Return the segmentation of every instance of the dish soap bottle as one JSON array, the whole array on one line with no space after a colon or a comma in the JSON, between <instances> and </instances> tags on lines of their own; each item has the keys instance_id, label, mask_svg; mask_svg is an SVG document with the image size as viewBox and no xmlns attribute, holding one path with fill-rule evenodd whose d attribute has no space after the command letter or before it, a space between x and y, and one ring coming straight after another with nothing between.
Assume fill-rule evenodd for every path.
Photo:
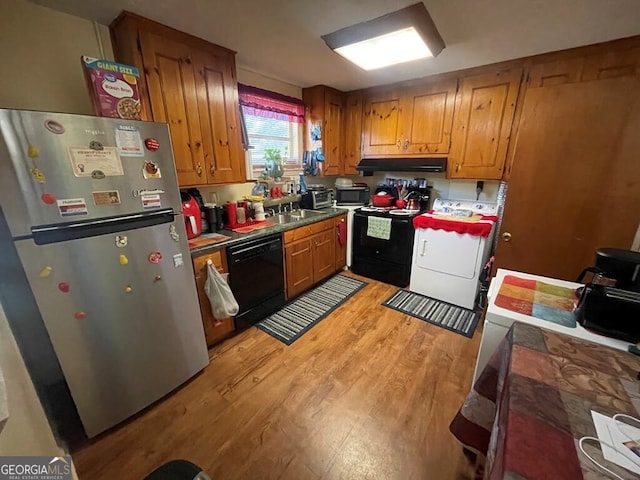
<instances>
[{"instance_id":1,"label":"dish soap bottle","mask_svg":"<svg viewBox=\"0 0 640 480\"><path fill-rule=\"evenodd\" d=\"M306 193L307 189L304 179L304 173L299 173L299 190L301 194L304 193Z\"/></svg>"}]
</instances>

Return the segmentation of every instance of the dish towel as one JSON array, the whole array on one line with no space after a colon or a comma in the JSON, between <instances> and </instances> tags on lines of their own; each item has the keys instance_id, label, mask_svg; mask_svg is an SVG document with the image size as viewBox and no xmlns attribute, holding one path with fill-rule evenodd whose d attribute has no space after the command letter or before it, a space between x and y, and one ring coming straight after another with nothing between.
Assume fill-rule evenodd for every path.
<instances>
[{"instance_id":1,"label":"dish towel","mask_svg":"<svg viewBox=\"0 0 640 480\"><path fill-rule=\"evenodd\" d=\"M367 236L374 238L377 238L385 240L390 240L391 226L392 218L384 218L373 216L369 216L368 219L367 232Z\"/></svg>"},{"instance_id":2,"label":"dish towel","mask_svg":"<svg viewBox=\"0 0 640 480\"><path fill-rule=\"evenodd\" d=\"M337 226L337 238L340 245L345 245L347 240L347 226L346 221L341 221Z\"/></svg>"}]
</instances>

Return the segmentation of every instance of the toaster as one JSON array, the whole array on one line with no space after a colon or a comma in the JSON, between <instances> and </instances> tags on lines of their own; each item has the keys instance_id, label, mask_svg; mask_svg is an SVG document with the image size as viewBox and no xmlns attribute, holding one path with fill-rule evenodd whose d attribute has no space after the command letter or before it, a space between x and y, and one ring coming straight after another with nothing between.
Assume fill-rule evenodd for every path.
<instances>
[{"instance_id":1,"label":"toaster","mask_svg":"<svg viewBox=\"0 0 640 480\"><path fill-rule=\"evenodd\" d=\"M597 284L589 284L584 287L575 311L577 321L586 328L603 334L607 336L635 343L640 342L640 293L633 291Z\"/></svg>"}]
</instances>

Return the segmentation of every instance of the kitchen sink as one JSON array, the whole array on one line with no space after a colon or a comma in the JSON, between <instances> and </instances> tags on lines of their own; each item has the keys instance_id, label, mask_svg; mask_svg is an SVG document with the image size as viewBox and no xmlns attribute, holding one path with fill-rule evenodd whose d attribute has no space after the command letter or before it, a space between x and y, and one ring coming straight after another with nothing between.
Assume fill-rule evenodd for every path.
<instances>
[{"instance_id":1,"label":"kitchen sink","mask_svg":"<svg viewBox=\"0 0 640 480\"><path fill-rule=\"evenodd\" d=\"M272 216L267 218L267 221L273 224L286 224L294 222L299 221L306 218L311 218L322 215L322 212L319 212L311 210L306 210L302 209L291 212L283 213L276 214Z\"/></svg>"},{"instance_id":2,"label":"kitchen sink","mask_svg":"<svg viewBox=\"0 0 640 480\"><path fill-rule=\"evenodd\" d=\"M298 217L299 219L306 218L311 218L322 215L324 213L318 211L301 209L296 211L291 212L291 216L294 217Z\"/></svg>"},{"instance_id":3,"label":"kitchen sink","mask_svg":"<svg viewBox=\"0 0 640 480\"><path fill-rule=\"evenodd\" d=\"M267 218L267 221L274 224L286 224L300 220L297 218L292 217L292 215L288 213L283 213L285 214L277 214L273 216Z\"/></svg>"}]
</instances>

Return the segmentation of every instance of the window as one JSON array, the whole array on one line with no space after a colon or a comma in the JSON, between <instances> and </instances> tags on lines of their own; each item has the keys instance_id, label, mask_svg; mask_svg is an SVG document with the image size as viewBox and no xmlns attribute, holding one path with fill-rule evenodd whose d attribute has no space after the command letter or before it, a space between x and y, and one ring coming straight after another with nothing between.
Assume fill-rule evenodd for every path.
<instances>
[{"instance_id":1,"label":"window","mask_svg":"<svg viewBox=\"0 0 640 480\"><path fill-rule=\"evenodd\" d=\"M304 122L304 106L301 100L272 92L240 84L239 89L239 98L246 131L245 141L251 146L251 166L255 175L263 173L266 165L265 158L265 153L267 149L277 150L282 158L285 171L292 170L299 171L302 164L302 129Z\"/></svg>"}]
</instances>

